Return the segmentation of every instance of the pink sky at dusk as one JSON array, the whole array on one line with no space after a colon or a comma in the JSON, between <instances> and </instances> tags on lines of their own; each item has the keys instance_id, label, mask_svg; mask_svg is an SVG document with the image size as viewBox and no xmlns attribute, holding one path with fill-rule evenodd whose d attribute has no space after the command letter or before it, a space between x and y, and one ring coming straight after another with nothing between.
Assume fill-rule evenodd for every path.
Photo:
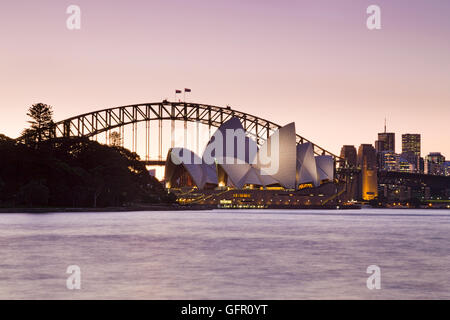
<instances>
[{"instance_id":1,"label":"pink sky at dusk","mask_svg":"<svg viewBox=\"0 0 450 320\"><path fill-rule=\"evenodd\" d=\"M16 138L26 125L26 110L32 103L43 102L54 106L56 120L107 107L172 99L174 89L191 88L190 101L223 106L230 105L234 108L282 124L295 121L298 133L338 155L342 144L373 143L383 128L384 117L388 117L388 130L397 133L397 152L401 151L400 134L405 133L422 133L422 155L438 150L450 159L450 1L374 0L264 1L260 0L220 1L187 0L111 1L78 0L68 1L29 1L17 0L0 3L0 133ZM366 8L372 4L380 5L382 12L382 30L369 31L366 26ZM70 31L66 27L66 8L73 3L82 9L81 30Z\"/></svg>"}]
</instances>

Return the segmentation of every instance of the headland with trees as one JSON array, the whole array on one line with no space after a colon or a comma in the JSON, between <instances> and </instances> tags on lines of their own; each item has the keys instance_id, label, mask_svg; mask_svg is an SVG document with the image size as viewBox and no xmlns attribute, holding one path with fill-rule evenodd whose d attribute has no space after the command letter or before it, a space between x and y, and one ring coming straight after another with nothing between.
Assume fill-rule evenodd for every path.
<instances>
[{"instance_id":1,"label":"headland with trees","mask_svg":"<svg viewBox=\"0 0 450 320\"><path fill-rule=\"evenodd\" d=\"M31 105L27 114L30 118L30 127L25 129L17 140L0 134L0 207L5 208L82 208L131 207L160 204L165 205L171 205L175 203L175 196L167 192L156 178L150 175L144 164L140 160L138 155L114 142L109 145L104 145L84 137L57 138L51 136L51 128L53 124L53 110L51 106L41 103ZM121 137L113 136L111 141L115 141Z\"/></svg>"}]
</instances>

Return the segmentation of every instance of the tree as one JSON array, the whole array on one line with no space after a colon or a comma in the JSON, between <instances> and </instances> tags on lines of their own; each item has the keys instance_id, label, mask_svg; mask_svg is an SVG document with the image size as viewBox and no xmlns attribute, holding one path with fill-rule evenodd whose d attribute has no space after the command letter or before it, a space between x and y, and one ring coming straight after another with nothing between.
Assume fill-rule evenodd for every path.
<instances>
[{"instance_id":1,"label":"tree","mask_svg":"<svg viewBox=\"0 0 450 320\"><path fill-rule=\"evenodd\" d=\"M5 184L0 176L0 191L4 188Z\"/></svg>"},{"instance_id":2,"label":"tree","mask_svg":"<svg viewBox=\"0 0 450 320\"><path fill-rule=\"evenodd\" d=\"M32 180L27 184L23 186L20 190L20 197L22 201L25 205L33 207L33 205L48 205L49 191L48 187L44 185L41 181Z\"/></svg>"},{"instance_id":3,"label":"tree","mask_svg":"<svg viewBox=\"0 0 450 320\"><path fill-rule=\"evenodd\" d=\"M118 147L122 145L122 138L120 133L116 131L114 131L109 134L110 141L109 145L114 147Z\"/></svg>"},{"instance_id":4,"label":"tree","mask_svg":"<svg viewBox=\"0 0 450 320\"><path fill-rule=\"evenodd\" d=\"M0 134L0 143L14 143L14 140L10 138L3 134Z\"/></svg>"},{"instance_id":5,"label":"tree","mask_svg":"<svg viewBox=\"0 0 450 320\"><path fill-rule=\"evenodd\" d=\"M93 168L91 171L91 181L90 185L93 192L93 207L96 208L97 206L99 196L101 195L104 190L106 186L105 179L105 168L101 166L100 166Z\"/></svg>"},{"instance_id":6,"label":"tree","mask_svg":"<svg viewBox=\"0 0 450 320\"><path fill-rule=\"evenodd\" d=\"M173 202L163 187L155 178L151 177L137 154L119 146L113 147L101 144L84 137L67 137L44 139L36 149L36 140L32 143L21 143L0 135L0 201L1 205L15 206L16 204L28 206L87 207L105 207L131 205L136 203Z\"/></svg>"},{"instance_id":7,"label":"tree","mask_svg":"<svg viewBox=\"0 0 450 320\"><path fill-rule=\"evenodd\" d=\"M53 124L53 111L51 106L41 103L32 105L28 110L27 115L33 119L27 122L31 124L31 128L24 131L24 135L34 134L38 143L40 143L46 135L49 136L50 134L50 129Z\"/></svg>"}]
</instances>

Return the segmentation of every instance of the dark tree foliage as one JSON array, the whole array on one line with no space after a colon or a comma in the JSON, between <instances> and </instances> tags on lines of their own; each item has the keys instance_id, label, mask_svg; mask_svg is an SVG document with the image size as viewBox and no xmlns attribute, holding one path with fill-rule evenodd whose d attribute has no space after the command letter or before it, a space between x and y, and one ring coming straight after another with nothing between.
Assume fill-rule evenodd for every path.
<instances>
[{"instance_id":1,"label":"dark tree foliage","mask_svg":"<svg viewBox=\"0 0 450 320\"><path fill-rule=\"evenodd\" d=\"M38 149L29 144L17 142L0 134L0 202L4 206L38 206L93 207L121 206L139 202L144 203L173 202L173 196L168 194L160 183L154 177L150 176L144 165L140 162L137 154L118 146L110 147L85 138L55 138L41 141Z\"/></svg>"},{"instance_id":2,"label":"dark tree foliage","mask_svg":"<svg viewBox=\"0 0 450 320\"><path fill-rule=\"evenodd\" d=\"M53 110L51 106L42 103L38 103L31 106L28 110L27 115L32 119L27 122L30 124L30 128L24 130L23 135L27 137L29 141L30 140L35 140L39 144L42 140L50 137L50 129L53 124Z\"/></svg>"},{"instance_id":3,"label":"dark tree foliage","mask_svg":"<svg viewBox=\"0 0 450 320\"><path fill-rule=\"evenodd\" d=\"M110 133L109 138L110 140L109 145L112 146L121 146L122 144L123 138L122 138L120 133L116 131L114 131Z\"/></svg>"}]
</instances>

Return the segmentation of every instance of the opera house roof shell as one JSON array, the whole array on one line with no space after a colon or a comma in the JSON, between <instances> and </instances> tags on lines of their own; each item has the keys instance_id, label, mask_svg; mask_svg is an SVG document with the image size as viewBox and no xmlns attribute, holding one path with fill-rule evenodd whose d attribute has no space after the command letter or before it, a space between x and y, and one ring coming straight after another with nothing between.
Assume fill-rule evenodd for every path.
<instances>
[{"instance_id":1,"label":"opera house roof shell","mask_svg":"<svg viewBox=\"0 0 450 320\"><path fill-rule=\"evenodd\" d=\"M234 116L218 128L207 144L201 157L193 152L185 148L170 148L166 161L165 170L166 187L184 187L191 186L200 189L226 186L241 189L249 185L262 187L277 186L287 189L297 189L305 185L317 187L324 181L332 181L334 177L334 162L332 157L327 155L315 156L312 143L296 144L296 137L295 124L291 123L279 129L270 136L259 149L255 141L246 134L239 119Z\"/></svg>"}]
</instances>

